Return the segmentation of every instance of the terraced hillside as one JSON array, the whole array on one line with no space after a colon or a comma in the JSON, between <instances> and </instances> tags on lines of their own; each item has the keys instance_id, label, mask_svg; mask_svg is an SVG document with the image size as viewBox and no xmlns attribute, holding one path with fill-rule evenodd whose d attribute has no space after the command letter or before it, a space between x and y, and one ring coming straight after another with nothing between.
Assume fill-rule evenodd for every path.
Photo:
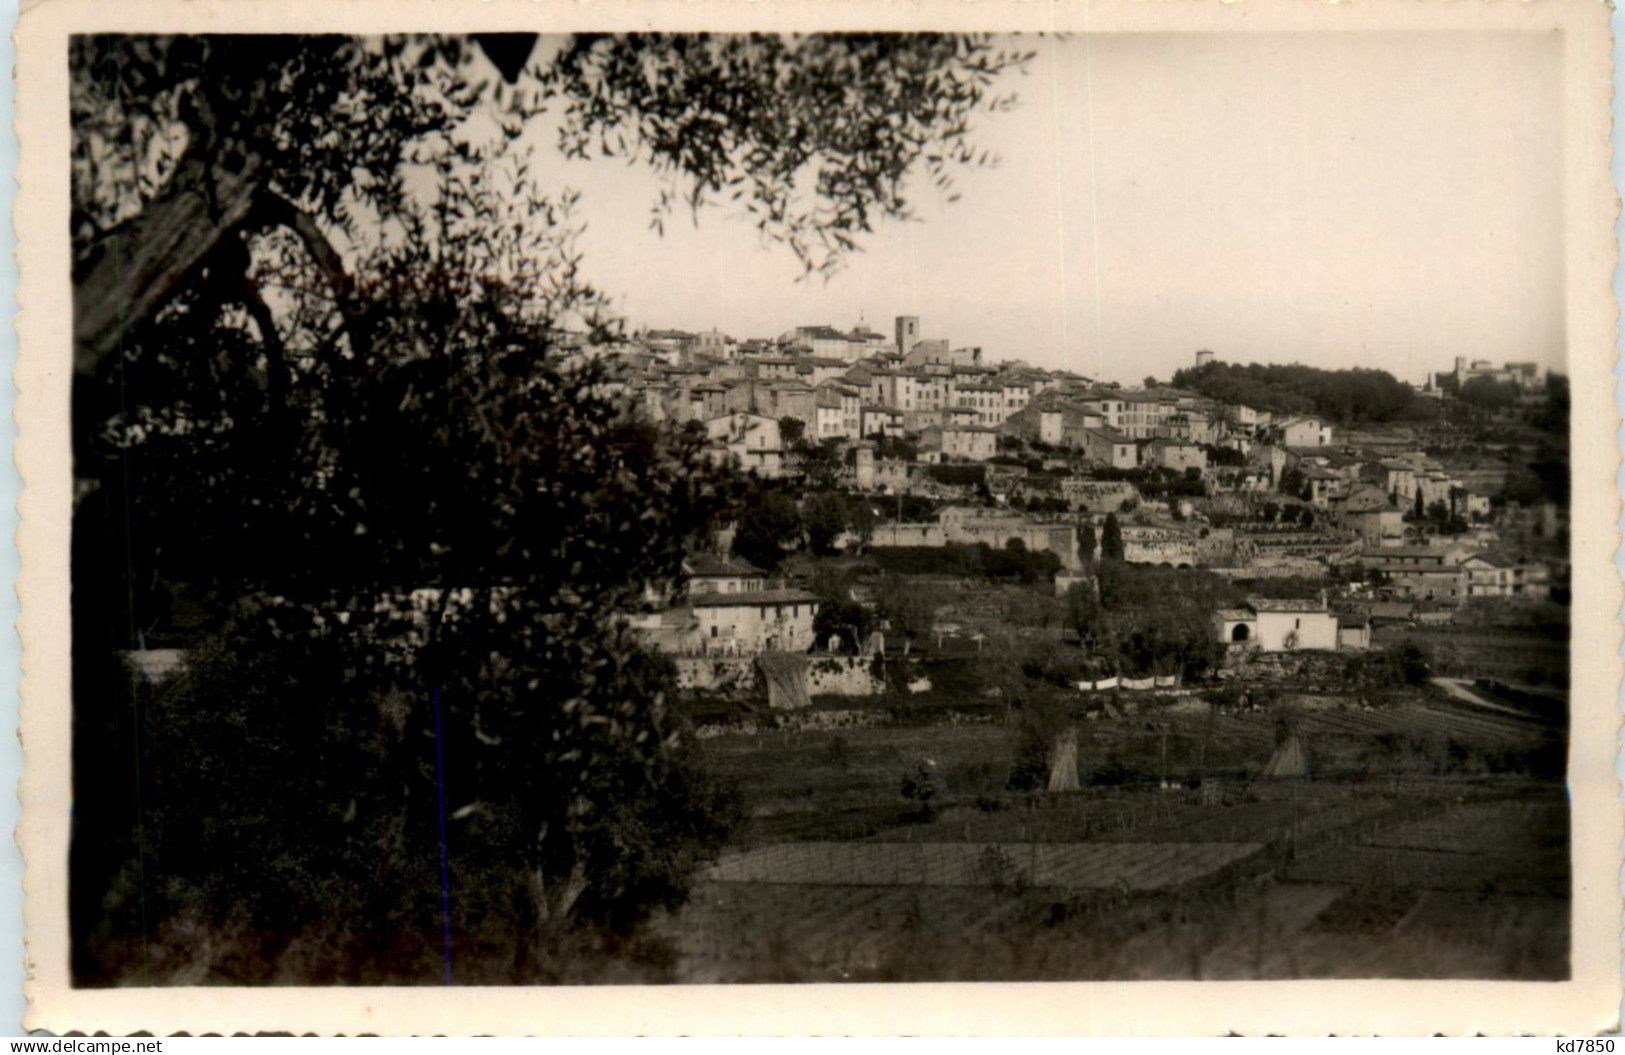
<instances>
[{"instance_id":1,"label":"terraced hillside","mask_svg":"<svg viewBox=\"0 0 1625 1055\"><path fill-rule=\"evenodd\" d=\"M687 981L1415 977L1562 978L1568 956L1568 809L1560 778L1563 728L1556 717L1479 707L1431 691L1375 708L1349 699L1298 701L1295 723L1311 761L1307 777L1271 780L1258 776L1279 737L1278 714L1248 708L1222 712L1188 696L1115 719L1078 719L1081 791L1054 794L1004 790L1019 748L1016 732L987 717L951 725L891 723L829 731L763 730L708 738L708 757L737 779L755 811L750 837L708 871L687 908L662 923ZM926 767L936 792L926 806L902 794L903 778Z\"/></svg>"}]
</instances>

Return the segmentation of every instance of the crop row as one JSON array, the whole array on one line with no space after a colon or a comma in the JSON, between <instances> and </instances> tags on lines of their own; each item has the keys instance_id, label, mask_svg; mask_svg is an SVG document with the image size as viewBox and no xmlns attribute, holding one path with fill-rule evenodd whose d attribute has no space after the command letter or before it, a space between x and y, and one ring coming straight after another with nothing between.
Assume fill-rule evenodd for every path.
<instances>
[{"instance_id":1,"label":"crop row","mask_svg":"<svg viewBox=\"0 0 1625 1055\"><path fill-rule=\"evenodd\" d=\"M1181 842L1143 843L825 843L780 844L727 855L710 870L707 879L722 882L911 886L996 886L1004 884L1079 889L1153 890L1174 887L1212 873L1263 848L1261 843Z\"/></svg>"}]
</instances>

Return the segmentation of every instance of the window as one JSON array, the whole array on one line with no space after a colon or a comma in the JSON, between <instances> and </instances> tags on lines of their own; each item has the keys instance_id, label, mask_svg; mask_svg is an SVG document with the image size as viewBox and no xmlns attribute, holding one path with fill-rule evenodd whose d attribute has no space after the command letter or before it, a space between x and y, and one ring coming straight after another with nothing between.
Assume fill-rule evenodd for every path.
<instances>
[{"instance_id":1,"label":"window","mask_svg":"<svg viewBox=\"0 0 1625 1055\"><path fill-rule=\"evenodd\" d=\"M710 636L714 639L718 637L718 626L714 624L710 628Z\"/></svg>"}]
</instances>

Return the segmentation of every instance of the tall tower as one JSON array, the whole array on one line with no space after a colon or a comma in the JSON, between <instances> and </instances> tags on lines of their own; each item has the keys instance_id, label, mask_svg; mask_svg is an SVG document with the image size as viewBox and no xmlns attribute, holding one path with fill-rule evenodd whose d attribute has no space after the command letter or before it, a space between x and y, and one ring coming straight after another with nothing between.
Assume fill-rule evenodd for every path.
<instances>
[{"instance_id":1,"label":"tall tower","mask_svg":"<svg viewBox=\"0 0 1625 1055\"><path fill-rule=\"evenodd\" d=\"M1195 366L1199 369L1213 361L1215 357L1215 353L1209 350L1198 350L1195 354Z\"/></svg>"},{"instance_id":2,"label":"tall tower","mask_svg":"<svg viewBox=\"0 0 1625 1055\"><path fill-rule=\"evenodd\" d=\"M920 319L916 316L900 316L895 318L895 329L897 349L900 355L906 355L920 339Z\"/></svg>"}]
</instances>

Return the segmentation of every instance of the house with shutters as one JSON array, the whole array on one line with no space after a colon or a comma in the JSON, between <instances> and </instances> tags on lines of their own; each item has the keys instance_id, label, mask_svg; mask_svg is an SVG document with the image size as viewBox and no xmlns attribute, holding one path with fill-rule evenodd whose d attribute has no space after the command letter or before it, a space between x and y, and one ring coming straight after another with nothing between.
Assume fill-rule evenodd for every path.
<instances>
[{"instance_id":1,"label":"house with shutters","mask_svg":"<svg viewBox=\"0 0 1625 1055\"><path fill-rule=\"evenodd\" d=\"M1356 491L1339 502L1334 502L1344 527L1358 533L1365 547L1398 547L1403 545L1405 536L1404 510L1391 501L1389 494L1377 487L1367 487Z\"/></svg>"},{"instance_id":2,"label":"house with shutters","mask_svg":"<svg viewBox=\"0 0 1625 1055\"><path fill-rule=\"evenodd\" d=\"M834 438L855 439L861 438L862 410L862 399L858 390L831 380L818 385L814 390L814 421L809 424L809 435L818 440Z\"/></svg>"},{"instance_id":3,"label":"house with shutters","mask_svg":"<svg viewBox=\"0 0 1625 1055\"><path fill-rule=\"evenodd\" d=\"M817 595L798 589L764 585L759 588L735 594L710 593L691 596L689 603L693 611L699 653L754 655L764 652L806 652L814 645L813 622L819 603Z\"/></svg>"},{"instance_id":4,"label":"house with shutters","mask_svg":"<svg viewBox=\"0 0 1625 1055\"><path fill-rule=\"evenodd\" d=\"M904 431L904 412L891 408L871 404L860 406L860 436L867 438L877 435L886 436L901 436Z\"/></svg>"},{"instance_id":5,"label":"house with shutters","mask_svg":"<svg viewBox=\"0 0 1625 1055\"><path fill-rule=\"evenodd\" d=\"M1142 465L1169 469L1181 472L1189 468L1206 469L1208 464L1208 454L1196 443L1158 437L1144 442L1140 450L1139 458Z\"/></svg>"},{"instance_id":6,"label":"house with shutters","mask_svg":"<svg viewBox=\"0 0 1625 1055\"><path fill-rule=\"evenodd\" d=\"M709 419L705 423L712 458L719 464L728 464L769 477L777 476L783 470L783 450L778 418L738 411Z\"/></svg>"},{"instance_id":7,"label":"house with shutters","mask_svg":"<svg viewBox=\"0 0 1625 1055\"><path fill-rule=\"evenodd\" d=\"M1131 437L1110 429L1083 429L1082 438L1084 451L1091 460L1103 465L1119 469L1129 469L1138 467L1138 447Z\"/></svg>"},{"instance_id":8,"label":"house with shutters","mask_svg":"<svg viewBox=\"0 0 1625 1055\"><path fill-rule=\"evenodd\" d=\"M952 460L984 461L996 454L998 431L993 428L977 425L943 425L927 427L920 432L920 447L922 451L935 452L945 461Z\"/></svg>"},{"instance_id":9,"label":"house with shutters","mask_svg":"<svg viewBox=\"0 0 1625 1055\"><path fill-rule=\"evenodd\" d=\"M1466 599L1493 598L1546 598L1550 593L1549 575L1544 565L1519 562L1491 552L1479 552L1466 557L1459 566L1463 577L1462 594Z\"/></svg>"},{"instance_id":10,"label":"house with shutters","mask_svg":"<svg viewBox=\"0 0 1625 1055\"><path fill-rule=\"evenodd\" d=\"M1379 589L1382 594L1395 599L1433 601L1454 605L1463 600L1465 584L1461 564L1472 553L1460 547L1431 547L1399 546L1366 548L1358 560L1366 569L1381 572L1386 581Z\"/></svg>"},{"instance_id":11,"label":"house with shutters","mask_svg":"<svg viewBox=\"0 0 1625 1055\"><path fill-rule=\"evenodd\" d=\"M631 619L634 627L655 649L672 654L695 655L755 655L765 652L806 652L814 644L813 625L820 599L815 594L768 581L765 572L741 560L701 554L686 558L683 567L688 582L674 602L656 611L643 613Z\"/></svg>"}]
</instances>

